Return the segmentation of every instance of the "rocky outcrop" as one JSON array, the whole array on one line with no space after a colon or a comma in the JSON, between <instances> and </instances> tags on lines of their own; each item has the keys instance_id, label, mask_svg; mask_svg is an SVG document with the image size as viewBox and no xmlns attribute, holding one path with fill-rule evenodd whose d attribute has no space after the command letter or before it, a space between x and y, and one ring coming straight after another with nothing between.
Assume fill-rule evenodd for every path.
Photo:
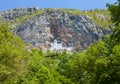
<instances>
[{"instance_id":1,"label":"rocky outcrop","mask_svg":"<svg viewBox=\"0 0 120 84\"><path fill-rule=\"evenodd\" d=\"M14 28L16 30L14 30L16 34L17 35L21 37L24 41L29 43L32 44L33 47L35 47L39 48L43 50L47 50L51 48L51 45L50 45L55 39L58 41L62 42L64 47L72 47L74 51L75 50L81 50L85 49L95 41L97 40L101 40L102 38L105 34L109 33L100 28L96 25L94 23L88 16L84 15L76 15L68 13L62 12L64 11L56 10L49 10L51 11L45 10L43 12L43 10L35 8L28 9L24 9L14 10L15 12L10 11L4 14L5 13L1 13L0 15L1 17L4 21L9 20L11 20L10 16L11 17L15 18L20 17L22 17L22 15L30 13L37 10L37 11L40 10L44 13L41 14L28 19L23 23L19 25ZM21 11L24 10L25 12Z\"/></svg>"},{"instance_id":2,"label":"rocky outcrop","mask_svg":"<svg viewBox=\"0 0 120 84\"><path fill-rule=\"evenodd\" d=\"M32 14L30 13L37 11L39 9L35 7L33 8L22 8L10 10L5 11L1 12L0 13L0 17L4 23L5 22L11 20L15 20L17 18L22 17L28 14Z\"/></svg>"}]
</instances>

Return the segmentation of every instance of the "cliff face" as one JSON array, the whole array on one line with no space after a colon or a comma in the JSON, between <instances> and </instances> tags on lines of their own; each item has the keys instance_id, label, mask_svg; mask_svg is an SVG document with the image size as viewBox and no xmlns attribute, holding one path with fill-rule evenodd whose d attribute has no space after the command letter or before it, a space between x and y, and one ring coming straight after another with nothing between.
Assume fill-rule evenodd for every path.
<instances>
[{"instance_id":1,"label":"cliff face","mask_svg":"<svg viewBox=\"0 0 120 84\"><path fill-rule=\"evenodd\" d=\"M82 14L80 15L76 15L68 13L62 12L64 11L56 10L50 10L50 11L33 8L28 8L30 9L22 9L11 11L6 12L6 14L4 13L0 13L0 15L3 21L8 21L12 19L15 23L15 18L21 17L24 15L30 14L31 13L35 11L41 10L42 12L42 14L37 15L27 19L22 23L14 27L12 31L14 31L15 34L21 37L24 41L29 43L32 44L33 47L35 47L39 48L43 50L47 50L51 48L51 43L55 40L56 40L63 43L61 44L65 47L72 47L73 50L82 50L86 48L95 41L97 40L101 40L104 35L108 33L108 32L99 27L95 24L94 23L88 16Z\"/></svg>"}]
</instances>

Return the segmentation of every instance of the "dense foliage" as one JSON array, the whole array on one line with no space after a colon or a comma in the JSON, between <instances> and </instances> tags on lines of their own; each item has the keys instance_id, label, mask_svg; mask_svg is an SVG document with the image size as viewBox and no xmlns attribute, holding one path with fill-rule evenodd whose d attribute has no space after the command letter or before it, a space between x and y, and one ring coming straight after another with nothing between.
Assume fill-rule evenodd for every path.
<instances>
[{"instance_id":1,"label":"dense foliage","mask_svg":"<svg viewBox=\"0 0 120 84\"><path fill-rule=\"evenodd\" d=\"M26 59L29 54L25 48L24 49L24 44L22 40L21 39L17 37L12 35L9 30L10 30L8 25L1 23L0 24L0 82L2 82L8 84L16 81L15 78L17 78L25 76L21 74L24 74L27 63L26 64ZM10 81L11 79L12 81L12 82Z\"/></svg>"},{"instance_id":2,"label":"dense foliage","mask_svg":"<svg viewBox=\"0 0 120 84\"><path fill-rule=\"evenodd\" d=\"M49 51L45 53L41 51L36 49L32 49L28 52L25 48L24 44L21 39L16 36L13 36L10 32L10 27L6 24L0 22L0 84L120 84L120 36L119 31L120 33L120 22L115 18L119 17L120 12L118 7L120 7L120 0L118 0L116 4L108 5L108 9L111 13L112 20L115 24L115 28L114 28L112 33L111 34L106 36L103 41L100 41L95 43L88 48L88 49L81 52L68 53L64 52L60 53L52 52ZM116 14L113 14L113 11L116 12ZM116 11L113 10L115 9Z\"/></svg>"}]
</instances>

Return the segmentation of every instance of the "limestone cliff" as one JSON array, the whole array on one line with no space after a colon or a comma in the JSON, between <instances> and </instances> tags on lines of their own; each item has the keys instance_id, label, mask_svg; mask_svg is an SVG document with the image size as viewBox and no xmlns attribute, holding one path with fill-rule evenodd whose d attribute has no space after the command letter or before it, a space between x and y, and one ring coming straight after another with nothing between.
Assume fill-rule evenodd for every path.
<instances>
[{"instance_id":1,"label":"limestone cliff","mask_svg":"<svg viewBox=\"0 0 120 84\"><path fill-rule=\"evenodd\" d=\"M29 43L32 44L33 47L35 47L39 48L43 50L47 50L51 48L51 44L55 39L59 42L62 42L64 47L72 47L73 50L82 50L86 48L95 41L97 40L101 40L104 35L109 33L109 31L107 31L102 28L101 28L95 24L93 20L89 16L82 14L76 15L71 13L67 13L63 11L59 10L51 10L35 8L20 8L22 9L17 9L6 11L0 13L0 18L1 18L3 22L13 21L13 23L17 23L19 25L15 25L12 30L13 33L21 37L24 41ZM25 16L26 15L32 15L32 13L37 12L39 11L43 12L41 13L25 19L20 23L17 21L16 20L17 18L21 18Z\"/></svg>"}]
</instances>

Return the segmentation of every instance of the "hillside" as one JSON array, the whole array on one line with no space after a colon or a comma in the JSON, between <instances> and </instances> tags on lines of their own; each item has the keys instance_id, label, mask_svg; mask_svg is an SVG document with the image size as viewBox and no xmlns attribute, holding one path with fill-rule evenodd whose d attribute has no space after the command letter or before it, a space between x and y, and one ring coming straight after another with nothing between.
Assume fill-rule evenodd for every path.
<instances>
[{"instance_id":1,"label":"hillside","mask_svg":"<svg viewBox=\"0 0 120 84\"><path fill-rule=\"evenodd\" d=\"M21 37L24 41L28 43L34 47L41 48L39 49L46 50L69 49L70 47L70 51L79 50L83 50L87 48L90 45L97 40L101 40L102 39L104 35L108 34L110 31L110 29L109 29L111 22L110 24L109 17L110 19L109 12L108 12L104 10L98 10L84 11L80 11L73 9L41 9L33 7L34 8L22 8L5 11L0 13L0 17L2 21L8 24L12 27L11 31L16 35ZM52 46L51 44L53 44L56 39L57 43L56 44ZM59 46L54 46L58 43Z\"/></svg>"},{"instance_id":2,"label":"hillside","mask_svg":"<svg viewBox=\"0 0 120 84\"><path fill-rule=\"evenodd\" d=\"M109 11L101 10L80 11L73 9L43 9L32 7L34 8L22 8L4 11L0 13L0 84L120 84L120 19L118 19L120 16L120 10L119 12L120 4L120 0L114 4L107 4Z\"/></svg>"}]
</instances>

